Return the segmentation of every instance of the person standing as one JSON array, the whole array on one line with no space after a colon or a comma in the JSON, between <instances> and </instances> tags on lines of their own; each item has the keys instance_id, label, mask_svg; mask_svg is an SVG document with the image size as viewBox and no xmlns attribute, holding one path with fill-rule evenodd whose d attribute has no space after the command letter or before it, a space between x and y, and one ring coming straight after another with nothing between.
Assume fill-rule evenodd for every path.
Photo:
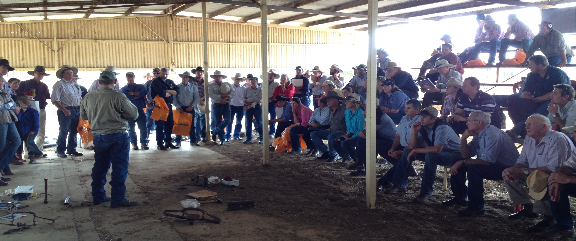
<instances>
[{"instance_id":1,"label":"person standing","mask_svg":"<svg viewBox=\"0 0 576 241\"><path fill-rule=\"evenodd\" d=\"M218 69L210 77L214 79L214 82L209 85L209 96L212 101L212 111L214 122L212 132L212 138L216 143L216 137L220 138L219 139L219 145L225 145L224 132L225 127L229 125L230 119L230 108L231 96L233 96L235 92L231 84L222 81L228 76L222 74Z\"/></svg>"},{"instance_id":2,"label":"person standing","mask_svg":"<svg viewBox=\"0 0 576 241\"><path fill-rule=\"evenodd\" d=\"M15 100L14 101L4 88L6 83L2 77L6 75L8 71L12 71L15 69L10 66L8 60L0 59L0 140L4 140L0 142L0 186L4 186L8 185L9 178L4 177L4 175L11 175L15 174L11 170L9 164L10 161L16 152L21 143L21 140L16 127L15 122L18 120L14 111L13 110L18 111L19 107Z\"/></svg>"},{"instance_id":3,"label":"person standing","mask_svg":"<svg viewBox=\"0 0 576 241\"><path fill-rule=\"evenodd\" d=\"M167 78L169 70L168 68L161 68L159 77L154 79L151 85L151 95L153 100L157 96L164 99L168 107L169 113L166 121L160 120L156 121L157 128L156 132L157 150L167 150L167 148L178 149L179 147L174 146L172 143L172 131L174 123L173 117L172 104L174 97L172 96L177 96L180 92L180 88L171 80Z\"/></svg>"},{"instance_id":4,"label":"person standing","mask_svg":"<svg viewBox=\"0 0 576 241\"><path fill-rule=\"evenodd\" d=\"M564 67L571 62L571 58L575 55L574 54L570 46L566 44L566 42L561 32L553 28L552 22L547 21L543 21L539 26L539 34L535 36L533 41L526 53L526 60L524 64L528 66L529 58L533 56L535 51L539 50L545 55L548 60L549 65L559 67Z\"/></svg>"},{"instance_id":5,"label":"person standing","mask_svg":"<svg viewBox=\"0 0 576 241\"><path fill-rule=\"evenodd\" d=\"M237 73L234 78L234 83L232 87L234 90L234 94L231 99L230 108L231 112L230 119L230 123L228 124L225 138L228 143L232 137L236 140L241 140L240 136L242 127L242 120L244 116L244 98L246 87L240 83L245 79L242 78L240 73ZM236 119L236 125L233 131L232 124L234 119Z\"/></svg>"},{"instance_id":6,"label":"person standing","mask_svg":"<svg viewBox=\"0 0 576 241\"><path fill-rule=\"evenodd\" d=\"M66 158L67 154L75 156L83 156L83 154L76 151L77 143L77 128L79 120L80 104L82 97L82 92L79 85L73 81L73 77L77 74L78 68L64 65L56 73L56 77L61 79L53 85L53 89L51 97L52 102L58 109L57 113L60 126L60 129L57 142L57 156L61 158ZM68 139L68 143L66 144L67 139Z\"/></svg>"},{"instance_id":7,"label":"person standing","mask_svg":"<svg viewBox=\"0 0 576 241\"><path fill-rule=\"evenodd\" d=\"M296 75L294 79L302 79L302 86L296 86L295 84L295 88L294 97L297 97L301 99L301 103L305 106L309 107L310 103L309 91L310 83L309 79L303 73L304 69L300 66L297 66L295 70L296 71ZM273 126L272 124L270 131L270 132L272 136L273 130Z\"/></svg>"},{"instance_id":8,"label":"person standing","mask_svg":"<svg viewBox=\"0 0 576 241\"><path fill-rule=\"evenodd\" d=\"M311 71L313 72L312 81L311 85L313 85L312 90L313 100L313 104L314 108L318 108L318 100L324 93L323 89L322 87L324 82L327 78L320 69L319 66L315 66L313 70Z\"/></svg>"},{"instance_id":9,"label":"person standing","mask_svg":"<svg viewBox=\"0 0 576 241\"><path fill-rule=\"evenodd\" d=\"M151 97L151 87L152 81L153 79L158 77L160 73L160 69L158 68L154 68L153 71L153 76L148 73L145 77L147 81L144 85L147 91L147 94L145 99L146 101L146 122L147 120L146 126L148 135L150 135L150 133L153 129L155 132L156 128L155 122L154 120L150 118L152 114L154 107L154 103L152 98Z\"/></svg>"},{"instance_id":10,"label":"person standing","mask_svg":"<svg viewBox=\"0 0 576 241\"><path fill-rule=\"evenodd\" d=\"M88 92L94 91L95 90L99 88L100 86L99 80L95 80L87 91ZM107 66L104 71L109 71L113 72L117 75L119 75L119 73L115 72L115 67L113 66ZM114 90L120 90L120 86L117 82L114 86Z\"/></svg>"},{"instance_id":11,"label":"person standing","mask_svg":"<svg viewBox=\"0 0 576 241\"><path fill-rule=\"evenodd\" d=\"M34 141L38 132L39 126L39 115L37 110L30 107L30 100L25 96L20 96L18 99L18 103L20 107L19 113L16 113L20 124L21 131L20 135L21 139L24 143L28 151L29 161L30 165L36 163L36 159L42 157L43 155L42 151L39 150Z\"/></svg>"},{"instance_id":12,"label":"person standing","mask_svg":"<svg viewBox=\"0 0 576 241\"><path fill-rule=\"evenodd\" d=\"M199 109L199 106L203 107L205 104L205 97L204 80L203 75L204 77L204 71L202 67L198 67L192 71L195 76L191 78L191 82L196 85L199 95L200 100L198 104L195 108L196 113L194 121L196 140L204 142L206 141L206 129L205 114L201 113Z\"/></svg>"},{"instance_id":13,"label":"person standing","mask_svg":"<svg viewBox=\"0 0 576 241\"><path fill-rule=\"evenodd\" d=\"M35 142L39 150L43 152L44 141L45 137L46 117L46 112L47 100L50 99L50 92L48 86L44 83L42 81L45 76L50 76L47 74L44 66L36 66L34 70L26 72L34 77L31 80L23 81L17 91L25 94L26 96L31 97L35 100L39 102L39 127L36 138ZM46 154L43 155L45 158Z\"/></svg>"},{"instance_id":14,"label":"person standing","mask_svg":"<svg viewBox=\"0 0 576 241\"><path fill-rule=\"evenodd\" d=\"M198 93L198 89L196 85L190 82L190 73L187 71L182 74L178 74L182 79L182 83L177 86L181 89L179 95L175 98L174 105L181 114L186 113L192 114L192 121L190 124L191 126L189 134L191 146L198 146L195 131L195 129L193 125L194 121L195 108L199 102L200 98ZM182 136L177 134L175 141L177 147L180 147L181 145Z\"/></svg>"},{"instance_id":15,"label":"person standing","mask_svg":"<svg viewBox=\"0 0 576 241\"><path fill-rule=\"evenodd\" d=\"M259 144L262 144L263 139L262 120L262 108L261 110L262 94L261 87L258 86L258 78L251 75L253 74L248 74L247 80L250 81L250 87L245 90L244 99L244 104L247 106L246 109L245 127L246 131L246 140L242 143L247 144L252 143L252 124L254 123L256 129L259 135Z\"/></svg>"},{"instance_id":16,"label":"person standing","mask_svg":"<svg viewBox=\"0 0 576 241\"><path fill-rule=\"evenodd\" d=\"M143 112L146 107L145 99L147 94L147 91L144 85L135 83L135 74L131 72L126 73L127 85L121 88L121 92L125 94L130 101L137 107L138 113L138 118L135 120L128 120L129 128L130 126L129 133L133 150L140 150L137 144L138 140L135 129L135 125L137 124L140 131L140 142L143 150L149 150L148 143L148 131L146 125L146 114Z\"/></svg>"},{"instance_id":17,"label":"person standing","mask_svg":"<svg viewBox=\"0 0 576 241\"><path fill-rule=\"evenodd\" d=\"M500 65L504 62L506 58L506 54L509 46L515 47L519 49L521 48L526 53L528 53L528 50L534 38L534 35L531 29L525 24L519 20L516 14L510 14L508 17L508 21L509 27L504 35L504 37L501 42L501 47L499 53L499 57ZM514 34L514 39L510 39L510 35Z\"/></svg>"},{"instance_id":18,"label":"person standing","mask_svg":"<svg viewBox=\"0 0 576 241\"><path fill-rule=\"evenodd\" d=\"M274 93L275 89L281 84L273 80L281 78L280 77L280 75L276 73L274 69L270 69L268 73L268 97L269 106L268 111L269 115L269 119L276 119L277 116L275 107L280 107L277 105L276 98L274 97ZM270 136L274 135L275 131L275 124L271 124L269 131Z\"/></svg>"},{"instance_id":19,"label":"person standing","mask_svg":"<svg viewBox=\"0 0 576 241\"><path fill-rule=\"evenodd\" d=\"M114 87L117 82L115 73L111 71L104 71L100 73L99 82L99 88L87 94L82 101L80 109L80 115L83 120L88 120L91 126L91 131L94 135L94 140L95 162L92 171L92 188L93 204L98 205L104 202L110 201L110 207L112 208L137 206L140 203L132 201L126 199L126 189L125 182L128 172L130 145L130 136L125 132L129 129L128 120L136 120L138 117L138 109L125 95L118 91L114 91ZM111 187L111 197L108 197L105 190L106 178L110 166L112 166L112 174L110 183Z\"/></svg>"}]
</instances>

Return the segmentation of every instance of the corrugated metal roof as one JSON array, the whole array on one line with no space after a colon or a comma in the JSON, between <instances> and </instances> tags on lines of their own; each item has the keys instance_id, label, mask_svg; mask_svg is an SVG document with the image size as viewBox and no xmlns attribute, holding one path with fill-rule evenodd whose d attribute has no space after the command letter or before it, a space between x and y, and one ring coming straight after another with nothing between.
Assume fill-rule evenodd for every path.
<instances>
[{"instance_id":1,"label":"corrugated metal roof","mask_svg":"<svg viewBox=\"0 0 576 241\"><path fill-rule=\"evenodd\" d=\"M272 12L267 18L275 23L295 25L349 29L362 29L366 26L365 22L366 18L359 15L366 15L368 9L367 0L268 0L269 7ZM379 20L380 25L394 24L398 22L421 19L429 19L436 20L448 17L487 11L518 8L541 5L546 8L556 4L576 1L558 0L415 0L380 0L378 4L380 17L392 17L388 20ZM160 1L146 0L116 0L112 1L98 0L48 0L47 18L59 19L69 17L74 18L81 14L85 14L91 17L111 16L109 14L122 16L131 9L133 15L145 14L149 15L154 14L159 15L170 14L170 8L174 8L178 15L198 17L201 12L201 6L200 1L186 0L164 0ZM259 8L249 0L207 0L207 12L209 16L218 19L255 22L259 21ZM36 20L45 16L43 0L0 0L0 16L6 21ZM336 16L337 13L358 15ZM97 5L100 1L109 5ZM313 13L306 13L301 11L317 11ZM110 5L111 2L118 3Z\"/></svg>"}]
</instances>

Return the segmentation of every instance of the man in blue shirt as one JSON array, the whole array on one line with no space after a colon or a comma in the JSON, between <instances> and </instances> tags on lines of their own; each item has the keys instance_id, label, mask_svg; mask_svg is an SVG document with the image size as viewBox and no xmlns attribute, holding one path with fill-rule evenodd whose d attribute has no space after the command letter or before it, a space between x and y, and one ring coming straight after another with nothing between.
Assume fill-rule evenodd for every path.
<instances>
[{"instance_id":1,"label":"man in blue shirt","mask_svg":"<svg viewBox=\"0 0 576 241\"><path fill-rule=\"evenodd\" d=\"M198 91L198 87L190 81L191 77L190 72L186 71L178 76L182 78L182 83L177 86L180 88L180 93L174 100L174 105L180 114L188 113L192 115L192 119L190 123L189 123L191 127L189 132L190 144L192 146L200 146L197 142L194 125L194 117L196 113L195 108L200 101L200 99ZM181 146L182 135L177 135L175 141L177 147Z\"/></svg>"},{"instance_id":2,"label":"man in blue shirt","mask_svg":"<svg viewBox=\"0 0 576 241\"><path fill-rule=\"evenodd\" d=\"M156 132L157 150L167 150L167 148L178 149L179 147L174 146L172 143L172 138L171 136L174 123L172 110L173 96L178 95L180 91L179 87L171 80L167 78L169 70L168 68L162 68L159 77L155 78L151 86L151 96L153 100L157 95L164 99L169 109L169 114L166 122L161 120L156 121L156 125L157 127Z\"/></svg>"},{"instance_id":3,"label":"man in blue shirt","mask_svg":"<svg viewBox=\"0 0 576 241\"><path fill-rule=\"evenodd\" d=\"M491 114L486 112L477 111L470 114L467 124L468 128L462 135L461 140L461 145L462 160L458 161L451 167L450 172L453 176L461 172L467 172L468 182L468 190L469 204L466 200L454 198L442 203L445 206L452 206L456 205L467 206L467 209L461 210L458 214L462 217L470 217L484 215L485 211L484 190L483 186L484 180L503 180L502 173L505 169L513 166L518 158L519 154L514 144L510 138L505 132L490 124L491 118ZM468 143L467 140L469 136L473 136L472 142ZM474 156L478 157L475 159L469 159Z\"/></svg>"},{"instance_id":4,"label":"man in blue shirt","mask_svg":"<svg viewBox=\"0 0 576 241\"><path fill-rule=\"evenodd\" d=\"M571 85L570 80L565 72L558 68L549 65L548 60L545 56L540 55L536 55L529 58L529 63L528 67L530 71L523 86L524 90L520 98L516 97L511 97L509 105L509 115L515 125L508 133L515 140L519 135L523 137L525 136L526 119L533 114L540 114L545 116L549 115L547 109L551 101L554 85L561 84Z\"/></svg>"},{"instance_id":5,"label":"man in blue shirt","mask_svg":"<svg viewBox=\"0 0 576 241\"><path fill-rule=\"evenodd\" d=\"M144 85L135 83L135 74L131 72L126 73L126 77L128 84L120 89L124 93L133 104L137 107L138 111L138 118L135 120L128 120L129 128L129 133L132 144L133 150L140 150L137 144L138 140L135 130L135 126L137 122L140 133L140 142L143 150L149 150L148 143L148 131L146 125L146 115L143 108L146 108L146 103L145 99L147 94L147 91Z\"/></svg>"},{"instance_id":6,"label":"man in blue shirt","mask_svg":"<svg viewBox=\"0 0 576 241\"><path fill-rule=\"evenodd\" d=\"M293 120L293 116L292 107L288 101L290 100L289 98L284 96L285 95L277 95L276 98L276 102L278 106L284 108L283 112L280 118L269 120L269 125L272 125L274 123L278 123L275 134L274 138L276 138L281 137L282 133L288 127L293 124L294 124Z\"/></svg>"},{"instance_id":7,"label":"man in blue shirt","mask_svg":"<svg viewBox=\"0 0 576 241\"><path fill-rule=\"evenodd\" d=\"M325 97L317 99L318 104L318 108L315 108L307 126L296 126L291 128L290 132L291 138L296 138L300 134L302 134L302 138L306 144L309 151L304 155L317 156L318 152L311 138L310 134L315 131L324 130L328 129L330 124L330 108L327 108L326 99ZM300 141L293 141L292 146L293 150L297 151L301 151Z\"/></svg>"},{"instance_id":8,"label":"man in blue shirt","mask_svg":"<svg viewBox=\"0 0 576 241\"><path fill-rule=\"evenodd\" d=\"M438 110L433 107L426 107L420 112L421 122L417 122L412 125L412 134L408 148L404 150L401 158L397 165L392 182L395 185L384 193L391 194L401 192L405 192L408 179L408 174L409 166L414 159L419 154L424 154L425 164L420 193L413 201L417 203L424 203L430 198L433 192L433 186L436 175L436 170L438 165L447 166L451 166L461 158L460 149L460 138L448 124L443 120L438 118ZM465 185L465 172L460 172L450 178L453 194L458 198L467 199L467 188ZM425 148L418 148L418 143L423 141Z\"/></svg>"}]
</instances>

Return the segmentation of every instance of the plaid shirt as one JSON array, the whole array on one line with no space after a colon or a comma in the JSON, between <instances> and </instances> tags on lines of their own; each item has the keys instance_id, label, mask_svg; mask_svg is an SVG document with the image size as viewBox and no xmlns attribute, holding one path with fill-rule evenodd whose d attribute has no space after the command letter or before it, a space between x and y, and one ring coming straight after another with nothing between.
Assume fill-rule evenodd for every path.
<instances>
[{"instance_id":1,"label":"plaid shirt","mask_svg":"<svg viewBox=\"0 0 576 241\"><path fill-rule=\"evenodd\" d=\"M479 41L483 41L500 40L504 37L504 32L502 32L500 25L496 24L494 24L490 27L487 26L489 25L484 25L485 31L481 33L478 39Z\"/></svg>"},{"instance_id":2,"label":"plaid shirt","mask_svg":"<svg viewBox=\"0 0 576 241\"><path fill-rule=\"evenodd\" d=\"M532 31L527 25L522 22L518 21L511 29L510 33L515 35L515 39L534 39L534 35L535 36Z\"/></svg>"}]
</instances>

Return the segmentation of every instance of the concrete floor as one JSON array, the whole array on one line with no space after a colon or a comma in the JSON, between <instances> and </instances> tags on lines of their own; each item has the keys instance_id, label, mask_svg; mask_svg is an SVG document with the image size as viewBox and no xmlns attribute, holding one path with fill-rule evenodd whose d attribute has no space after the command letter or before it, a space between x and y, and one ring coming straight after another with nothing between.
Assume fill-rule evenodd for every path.
<instances>
[{"instance_id":1,"label":"concrete floor","mask_svg":"<svg viewBox=\"0 0 576 241\"><path fill-rule=\"evenodd\" d=\"M39 160L37 165L28 164L12 167L14 174L9 186L0 188L0 193L4 194L5 190L28 185L33 185L38 197L23 201L22 205L29 205L29 207L19 210L33 212L42 217L56 219L56 224L49 224L43 220L37 220L37 226L27 230L6 235L0 235L0 240L109 240L113 237L122 237L122 240L181 240L180 236L171 228L169 222L159 222L160 216L150 214L149 207L155 204L148 202L147 194L154 190L143 190L138 184L156 182L162 177L172 173L192 170L200 166L222 164L229 161L225 157L206 148L185 146L180 150L157 151L153 144L150 150L131 151L129 173L126 183L127 189L127 198L142 203L141 207L110 209L109 203L96 206L87 206L82 203L91 203L91 179L90 175L94 160L92 151L81 149L77 149L85 154L82 158L57 158L52 149L44 152L49 153L48 158ZM43 204L44 196L44 177L48 178L48 204ZM27 217L16 220L32 225L32 217ZM0 234L15 227L0 225ZM69 195L71 199L71 205L65 206L62 202ZM4 201L12 201L11 197L1 196ZM169 208L180 209L179 203ZM9 213L5 211L0 211L1 216ZM107 185L107 193L110 194L109 185ZM10 223L3 219L0 223ZM158 189L164 188L159 185Z\"/></svg>"}]
</instances>

